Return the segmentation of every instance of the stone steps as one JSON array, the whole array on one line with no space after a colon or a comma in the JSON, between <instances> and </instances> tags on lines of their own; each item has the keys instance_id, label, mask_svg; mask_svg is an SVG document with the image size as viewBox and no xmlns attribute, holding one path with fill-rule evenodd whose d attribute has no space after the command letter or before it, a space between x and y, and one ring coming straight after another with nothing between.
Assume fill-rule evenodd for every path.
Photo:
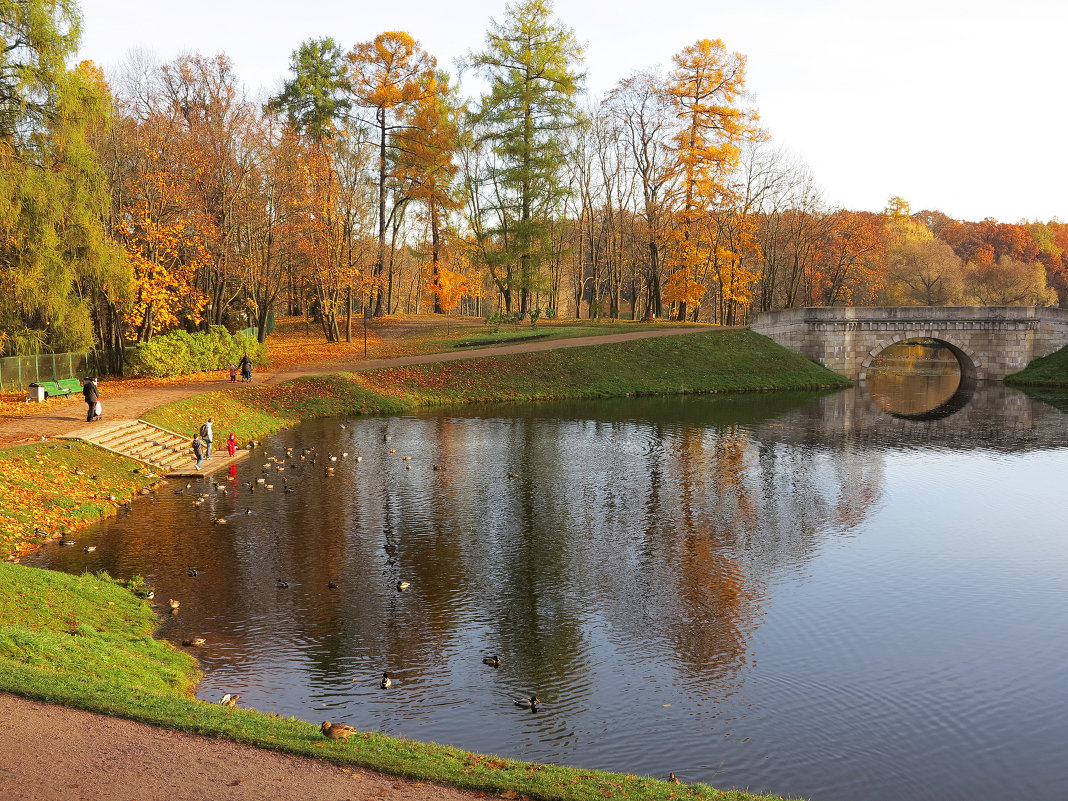
<instances>
[{"instance_id":1,"label":"stone steps","mask_svg":"<svg viewBox=\"0 0 1068 801\"><path fill-rule=\"evenodd\" d=\"M87 432L79 432L79 438L105 449L141 462L163 473L170 472L193 460L188 439L181 435L140 420L121 420Z\"/></svg>"}]
</instances>

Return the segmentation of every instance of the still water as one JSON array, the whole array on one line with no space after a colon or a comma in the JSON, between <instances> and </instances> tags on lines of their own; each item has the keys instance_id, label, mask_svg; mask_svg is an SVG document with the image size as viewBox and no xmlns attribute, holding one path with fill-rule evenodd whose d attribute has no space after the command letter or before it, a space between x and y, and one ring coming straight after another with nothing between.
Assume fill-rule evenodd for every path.
<instances>
[{"instance_id":1,"label":"still water","mask_svg":"<svg viewBox=\"0 0 1068 801\"><path fill-rule=\"evenodd\" d=\"M174 641L204 636L202 699L237 691L249 707L513 757L694 781L825 801L900 799L1064 799L1068 794L1068 541L1063 486L1068 472L1068 416L998 383L956 392L925 416L912 398L896 413L886 385L832 394L640 399L308 423L272 437L221 486L169 482L126 514L79 537L97 551L47 547L32 562L40 567L146 576L160 600L180 599L180 615L164 615L159 635ZM511 703L533 693L544 705L536 715ZM395 680L388 691L378 687L384 670ZM495 652L499 669L481 662Z\"/></svg>"}]
</instances>

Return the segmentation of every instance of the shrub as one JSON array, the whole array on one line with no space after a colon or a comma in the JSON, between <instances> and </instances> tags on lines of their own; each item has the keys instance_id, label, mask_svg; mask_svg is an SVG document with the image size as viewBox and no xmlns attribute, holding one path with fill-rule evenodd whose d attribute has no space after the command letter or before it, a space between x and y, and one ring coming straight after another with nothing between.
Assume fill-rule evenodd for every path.
<instances>
[{"instance_id":1,"label":"shrub","mask_svg":"<svg viewBox=\"0 0 1068 801\"><path fill-rule=\"evenodd\" d=\"M208 331L191 334L182 330L173 331L137 345L130 361L131 374L138 377L146 376L161 377L223 369L240 360L243 354L248 353L254 364L263 364L266 360L266 346L245 335L231 336L223 326L211 326Z\"/></svg>"}]
</instances>

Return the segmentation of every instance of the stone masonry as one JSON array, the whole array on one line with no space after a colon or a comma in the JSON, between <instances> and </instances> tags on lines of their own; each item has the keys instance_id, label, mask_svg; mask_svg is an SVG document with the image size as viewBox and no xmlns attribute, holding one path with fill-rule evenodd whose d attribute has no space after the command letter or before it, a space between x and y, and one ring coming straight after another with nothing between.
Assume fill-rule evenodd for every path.
<instances>
[{"instance_id":1,"label":"stone masonry","mask_svg":"<svg viewBox=\"0 0 1068 801\"><path fill-rule=\"evenodd\" d=\"M873 359L888 346L909 340L922 338L936 340L945 345L957 356L964 379L999 380L1022 369L1033 359L1050 354L1068 344L1068 309L1009 306L987 307L957 307L817 307L790 309L755 314L750 327L753 331L767 336L783 346L854 380L863 380Z\"/></svg>"}]
</instances>

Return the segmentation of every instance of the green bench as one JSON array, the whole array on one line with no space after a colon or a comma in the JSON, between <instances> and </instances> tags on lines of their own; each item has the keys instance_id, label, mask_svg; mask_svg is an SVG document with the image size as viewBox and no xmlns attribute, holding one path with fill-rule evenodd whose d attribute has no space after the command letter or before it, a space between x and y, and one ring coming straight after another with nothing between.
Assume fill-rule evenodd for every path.
<instances>
[{"instance_id":1,"label":"green bench","mask_svg":"<svg viewBox=\"0 0 1068 801\"><path fill-rule=\"evenodd\" d=\"M57 381L50 381L38 382L30 384L30 399L42 401L51 397L62 395L69 398L72 393L81 391L83 386L82 381L76 378L70 378Z\"/></svg>"}]
</instances>

